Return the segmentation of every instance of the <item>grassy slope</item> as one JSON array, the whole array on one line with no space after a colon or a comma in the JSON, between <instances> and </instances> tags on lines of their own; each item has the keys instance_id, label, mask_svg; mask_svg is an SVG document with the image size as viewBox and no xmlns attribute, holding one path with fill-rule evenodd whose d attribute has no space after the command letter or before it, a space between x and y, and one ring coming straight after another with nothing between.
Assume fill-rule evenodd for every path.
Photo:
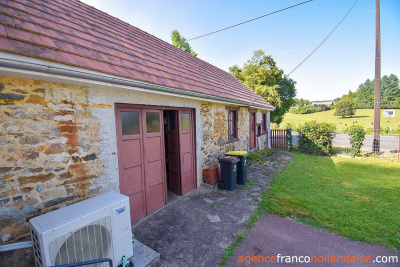
<instances>
[{"instance_id":1,"label":"grassy slope","mask_svg":"<svg viewBox=\"0 0 400 267\"><path fill-rule=\"evenodd\" d=\"M381 245L393 249L400 250L400 164L396 161L384 161L380 159L336 157L321 157L302 154L296 154L293 160L274 182L272 187L267 192L261 204L270 212L276 213L282 216L294 216L299 220L311 225L329 229L338 234L352 239Z\"/></svg>"},{"instance_id":2,"label":"grassy slope","mask_svg":"<svg viewBox=\"0 0 400 267\"><path fill-rule=\"evenodd\" d=\"M303 124L302 123L313 120L316 120L320 122L327 122L336 124L337 129L340 131L345 128L346 128L345 123L348 126L352 125L352 122L356 121L360 124L364 126L365 129L373 129L373 125L370 124L373 122L373 109L360 109L356 111L356 115L351 118L342 118L337 116L333 116L334 110L327 111L314 113L310 114L295 114L289 113L285 114L284 120L281 125L285 127L287 126L287 123L293 123L296 127L299 123ZM396 116L390 119L390 124L393 130L400 128L398 126L396 129L396 124L400 124L400 110L398 109L394 111ZM381 110L381 127L388 127L389 123L385 121L389 121L389 118L383 116L383 110Z\"/></svg>"}]
</instances>

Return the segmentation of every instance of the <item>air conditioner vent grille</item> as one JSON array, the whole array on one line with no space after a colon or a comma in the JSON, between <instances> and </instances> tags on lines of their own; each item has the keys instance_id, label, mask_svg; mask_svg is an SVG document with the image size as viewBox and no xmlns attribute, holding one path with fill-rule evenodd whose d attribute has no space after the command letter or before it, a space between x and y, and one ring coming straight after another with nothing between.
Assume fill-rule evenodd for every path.
<instances>
[{"instance_id":1,"label":"air conditioner vent grille","mask_svg":"<svg viewBox=\"0 0 400 267\"><path fill-rule=\"evenodd\" d=\"M39 242L38 237L35 231L31 228L31 236L33 247L34 256L35 260L35 266L37 267L41 267L43 266L42 262L42 258L41 255Z\"/></svg>"},{"instance_id":2,"label":"air conditioner vent grille","mask_svg":"<svg viewBox=\"0 0 400 267\"><path fill-rule=\"evenodd\" d=\"M103 217L74 231L59 237L50 242L50 255L53 265L58 265L78 262L104 258L113 258L113 254L111 226L111 217ZM90 265L93 266L104 266L101 264L96 265Z\"/></svg>"}]
</instances>

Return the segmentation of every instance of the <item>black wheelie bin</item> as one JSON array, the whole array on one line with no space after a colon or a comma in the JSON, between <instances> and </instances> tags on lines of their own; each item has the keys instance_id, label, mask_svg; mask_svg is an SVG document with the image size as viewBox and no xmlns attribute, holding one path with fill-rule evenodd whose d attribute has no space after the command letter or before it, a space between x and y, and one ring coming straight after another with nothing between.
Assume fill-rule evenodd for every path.
<instances>
[{"instance_id":1,"label":"black wheelie bin","mask_svg":"<svg viewBox=\"0 0 400 267\"><path fill-rule=\"evenodd\" d=\"M226 156L224 157L220 157L219 160L221 168L221 183L217 186L221 189L224 189L230 191L232 191L236 189L237 177L237 164L240 160L236 157L230 156Z\"/></svg>"},{"instance_id":2,"label":"black wheelie bin","mask_svg":"<svg viewBox=\"0 0 400 267\"><path fill-rule=\"evenodd\" d=\"M237 173L238 171L237 178L237 184L239 184L243 185L247 183L247 160L248 152L246 151L230 151L223 154L225 155L238 157L240 161L238 162Z\"/></svg>"}]
</instances>

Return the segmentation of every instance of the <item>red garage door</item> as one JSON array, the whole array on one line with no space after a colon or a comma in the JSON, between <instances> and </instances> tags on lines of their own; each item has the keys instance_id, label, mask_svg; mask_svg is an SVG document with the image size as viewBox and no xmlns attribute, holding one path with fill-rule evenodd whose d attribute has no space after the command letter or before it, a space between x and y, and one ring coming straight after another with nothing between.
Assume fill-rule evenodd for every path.
<instances>
[{"instance_id":1,"label":"red garage door","mask_svg":"<svg viewBox=\"0 0 400 267\"><path fill-rule=\"evenodd\" d=\"M164 149L162 111L159 109L147 109L131 107L127 105L116 105L117 143L118 143L120 182L120 192L130 197L131 215L133 223L166 204L165 158L164 153Z\"/></svg>"},{"instance_id":2,"label":"red garage door","mask_svg":"<svg viewBox=\"0 0 400 267\"><path fill-rule=\"evenodd\" d=\"M194 121L193 117L194 115L192 111L184 111L179 111L179 134L180 156L181 190L181 194L183 195L191 191L196 187L195 174L195 163L194 138Z\"/></svg>"},{"instance_id":3,"label":"red garage door","mask_svg":"<svg viewBox=\"0 0 400 267\"><path fill-rule=\"evenodd\" d=\"M196 188L195 161L195 132L194 113L192 109L152 107L121 104L116 104L116 117L120 189L121 193L130 197L131 215L132 222L137 221L165 205L167 201L167 181L169 189L179 195L183 195Z\"/></svg>"}]
</instances>

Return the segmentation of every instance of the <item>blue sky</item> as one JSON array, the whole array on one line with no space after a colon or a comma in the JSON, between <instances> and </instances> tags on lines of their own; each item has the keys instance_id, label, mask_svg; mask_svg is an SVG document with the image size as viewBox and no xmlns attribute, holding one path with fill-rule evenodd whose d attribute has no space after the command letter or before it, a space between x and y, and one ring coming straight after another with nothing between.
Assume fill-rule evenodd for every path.
<instances>
[{"instance_id":1,"label":"blue sky","mask_svg":"<svg viewBox=\"0 0 400 267\"><path fill-rule=\"evenodd\" d=\"M291 72L332 30L353 4L355 0L313 0L315 1L243 25L217 34L191 41L192 49L198 53L198 57L226 71L235 64L241 66L250 58L255 50L260 49L273 57L279 67L287 73ZM355 91L367 78L374 79L375 45L375 0L359 0L349 15L328 40L299 68L289 76L297 82L297 97L312 100L324 100L333 99L346 93L350 90ZM84 0L82 1L170 43L170 32L177 28L182 35L189 39L305 1L303 0L206 0L198 1L176 0L112 0ZM393 73L400 77L400 0L381 0L382 75Z\"/></svg>"}]
</instances>

